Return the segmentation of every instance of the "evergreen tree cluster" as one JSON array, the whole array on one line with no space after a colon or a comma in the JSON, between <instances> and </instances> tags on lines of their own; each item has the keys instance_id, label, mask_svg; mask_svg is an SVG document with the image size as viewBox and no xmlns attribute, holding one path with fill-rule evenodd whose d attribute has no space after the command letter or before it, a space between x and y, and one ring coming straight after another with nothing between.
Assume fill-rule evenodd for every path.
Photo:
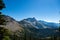
<instances>
[{"instance_id":1,"label":"evergreen tree cluster","mask_svg":"<svg viewBox=\"0 0 60 40\"><path fill-rule=\"evenodd\" d=\"M0 25L4 25L6 21L4 18L4 16L0 11Z\"/></svg>"},{"instance_id":2,"label":"evergreen tree cluster","mask_svg":"<svg viewBox=\"0 0 60 40\"><path fill-rule=\"evenodd\" d=\"M0 40L10 40L10 32L8 31L9 30L3 27L0 27Z\"/></svg>"},{"instance_id":3,"label":"evergreen tree cluster","mask_svg":"<svg viewBox=\"0 0 60 40\"><path fill-rule=\"evenodd\" d=\"M4 5L3 0L0 0L0 9L1 11L4 7L5 9L5 3Z\"/></svg>"}]
</instances>

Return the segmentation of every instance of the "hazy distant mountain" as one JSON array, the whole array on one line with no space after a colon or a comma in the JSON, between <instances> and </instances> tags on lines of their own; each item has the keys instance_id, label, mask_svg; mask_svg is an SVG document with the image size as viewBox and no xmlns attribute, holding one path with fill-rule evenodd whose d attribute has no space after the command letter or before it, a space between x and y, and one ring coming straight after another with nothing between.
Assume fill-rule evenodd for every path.
<instances>
[{"instance_id":1,"label":"hazy distant mountain","mask_svg":"<svg viewBox=\"0 0 60 40\"><path fill-rule=\"evenodd\" d=\"M59 23L47 22L41 20L39 21L38 22L44 25L45 26L47 27L45 28L58 28L59 27Z\"/></svg>"}]
</instances>

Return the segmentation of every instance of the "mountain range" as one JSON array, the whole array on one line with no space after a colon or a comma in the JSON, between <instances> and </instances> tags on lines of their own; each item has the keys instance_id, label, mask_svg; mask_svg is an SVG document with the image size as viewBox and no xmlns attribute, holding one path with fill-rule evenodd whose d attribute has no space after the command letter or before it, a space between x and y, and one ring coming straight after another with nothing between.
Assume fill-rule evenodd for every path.
<instances>
[{"instance_id":1,"label":"mountain range","mask_svg":"<svg viewBox=\"0 0 60 40\"><path fill-rule=\"evenodd\" d=\"M37 29L46 28L54 28L52 29L57 28L59 27L59 23L58 23L46 22L41 20L37 20L33 17L34 18L29 18L21 20L19 23L23 24L24 26L31 25Z\"/></svg>"},{"instance_id":2,"label":"mountain range","mask_svg":"<svg viewBox=\"0 0 60 40\"><path fill-rule=\"evenodd\" d=\"M37 38L42 37L42 38L45 37L55 36L53 35L58 36L59 36L58 30L59 26L59 23L55 23L47 22L40 20L39 21L37 20L33 17L34 18L29 18L21 20L19 23L20 24L24 26L24 28L27 28L34 36L35 37L39 37Z\"/></svg>"},{"instance_id":3,"label":"mountain range","mask_svg":"<svg viewBox=\"0 0 60 40\"><path fill-rule=\"evenodd\" d=\"M15 33L17 33L17 35L21 35L21 31L22 33L23 37L24 35L23 34L26 34L26 37L30 38L29 37L31 36L35 38L44 38L54 36L58 36L59 37L60 36L59 33L60 33L58 29L59 29L60 24L58 23L46 22L41 20L37 20L33 17L34 18L29 18L21 20L22 21L17 21L11 17L6 15L3 16L6 21L7 21L6 24L7 25L0 25L0 27L3 27L10 30L11 31Z\"/></svg>"}]
</instances>

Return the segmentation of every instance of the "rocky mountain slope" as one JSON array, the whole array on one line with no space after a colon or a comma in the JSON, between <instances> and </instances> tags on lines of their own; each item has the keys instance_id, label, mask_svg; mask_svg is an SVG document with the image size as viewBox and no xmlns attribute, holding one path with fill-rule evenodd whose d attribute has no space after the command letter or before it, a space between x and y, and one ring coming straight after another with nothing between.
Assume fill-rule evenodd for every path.
<instances>
[{"instance_id":1,"label":"rocky mountain slope","mask_svg":"<svg viewBox=\"0 0 60 40\"><path fill-rule=\"evenodd\" d=\"M15 21L17 20L15 20L11 17L5 15L3 16L6 21L7 21L6 24L7 25L0 25L0 27L4 27L12 31L21 30L19 29L23 30L22 26L17 22Z\"/></svg>"},{"instance_id":2,"label":"rocky mountain slope","mask_svg":"<svg viewBox=\"0 0 60 40\"><path fill-rule=\"evenodd\" d=\"M22 26L22 25L19 24L16 20L11 17L6 15L2 15L2 19L3 17L6 22L4 22L5 24L4 25L0 25L0 29L2 27L3 28L8 30L6 31L8 31L12 34L8 35L9 36L11 40L20 40L21 38L19 37L22 37L23 40L24 36L24 30ZM3 33L2 32L2 34L3 34ZM0 37L1 37L1 36L0 35Z\"/></svg>"}]
</instances>

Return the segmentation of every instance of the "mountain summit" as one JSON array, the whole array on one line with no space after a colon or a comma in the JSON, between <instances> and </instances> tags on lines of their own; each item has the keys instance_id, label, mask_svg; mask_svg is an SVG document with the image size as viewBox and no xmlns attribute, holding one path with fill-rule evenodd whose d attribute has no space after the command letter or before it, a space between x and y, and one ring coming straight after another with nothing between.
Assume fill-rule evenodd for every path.
<instances>
[{"instance_id":1,"label":"mountain summit","mask_svg":"<svg viewBox=\"0 0 60 40\"><path fill-rule=\"evenodd\" d=\"M26 18L28 19L24 19L19 22L20 23L27 27L33 27L37 29L42 28L44 27L34 18Z\"/></svg>"}]
</instances>

